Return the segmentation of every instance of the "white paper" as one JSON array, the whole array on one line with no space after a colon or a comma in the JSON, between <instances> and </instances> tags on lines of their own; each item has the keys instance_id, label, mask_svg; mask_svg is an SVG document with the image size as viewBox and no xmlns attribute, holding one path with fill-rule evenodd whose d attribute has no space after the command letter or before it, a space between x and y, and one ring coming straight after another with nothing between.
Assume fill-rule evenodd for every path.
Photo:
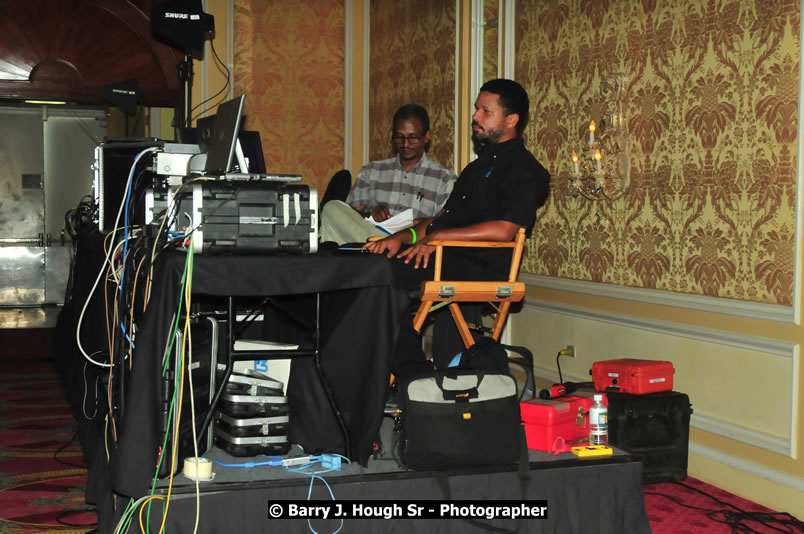
<instances>
[{"instance_id":1,"label":"white paper","mask_svg":"<svg viewBox=\"0 0 804 534\"><path fill-rule=\"evenodd\" d=\"M234 345L234 351L286 350L298 350L299 345L295 344L291 344L272 341L258 340L236 339Z\"/></svg>"},{"instance_id":2,"label":"white paper","mask_svg":"<svg viewBox=\"0 0 804 534\"><path fill-rule=\"evenodd\" d=\"M413 210L410 208L382 222L376 222L372 216L367 217L366 220L371 223L390 233L393 233L413 226Z\"/></svg>"}]
</instances>

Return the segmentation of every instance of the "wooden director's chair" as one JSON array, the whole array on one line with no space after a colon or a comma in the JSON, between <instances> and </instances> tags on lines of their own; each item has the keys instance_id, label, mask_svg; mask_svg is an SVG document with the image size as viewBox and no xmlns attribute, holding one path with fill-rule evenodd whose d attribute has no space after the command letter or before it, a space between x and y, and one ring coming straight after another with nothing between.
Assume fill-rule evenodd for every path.
<instances>
[{"instance_id":1,"label":"wooden director's chair","mask_svg":"<svg viewBox=\"0 0 804 534\"><path fill-rule=\"evenodd\" d=\"M466 348L475 343L458 303L463 302L490 303L496 310L490 336L498 342L512 302L520 302L525 296L525 283L516 281L518 274L525 243L525 230L520 228L514 240L509 242L489 241L471 241L435 240L427 243L436 247L433 280L423 282L420 298L421 303L414 317L414 329L419 333L428 313L447 304ZM441 281L443 247L513 248L508 280L504 281Z\"/></svg>"}]
</instances>

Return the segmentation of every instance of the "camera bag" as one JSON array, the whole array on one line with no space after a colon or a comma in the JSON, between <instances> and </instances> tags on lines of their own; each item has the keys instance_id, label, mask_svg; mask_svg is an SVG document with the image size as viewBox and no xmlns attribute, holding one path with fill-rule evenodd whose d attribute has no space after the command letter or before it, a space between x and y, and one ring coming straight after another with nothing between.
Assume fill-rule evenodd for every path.
<instances>
[{"instance_id":1,"label":"camera bag","mask_svg":"<svg viewBox=\"0 0 804 534\"><path fill-rule=\"evenodd\" d=\"M514 464L520 461L522 439L519 401L515 380L508 374L465 369L449 368L430 372L401 385L399 395L401 412L399 446L399 457L407 468L419 470L440 470L482 466Z\"/></svg>"}]
</instances>

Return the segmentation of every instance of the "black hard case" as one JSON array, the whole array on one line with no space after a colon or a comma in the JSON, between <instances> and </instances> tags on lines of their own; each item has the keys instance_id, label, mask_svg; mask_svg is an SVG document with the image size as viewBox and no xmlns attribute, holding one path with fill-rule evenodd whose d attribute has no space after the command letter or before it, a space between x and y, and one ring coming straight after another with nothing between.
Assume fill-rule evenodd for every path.
<instances>
[{"instance_id":1,"label":"black hard case","mask_svg":"<svg viewBox=\"0 0 804 534\"><path fill-rule=\"evenodd\" d=\"M235 457L245 457L261 455L284 455L288 453L290 449L290 444L285 435L273 436L259 436L245 437L233 436L222 429L216 426L214 430L214 443L219 447Z\"/></svg>"},{"instance_id":2,"label":"black hard case","mask_svg":"<svg viewBox=\"0 0 804 534\"><path fill-rule=\"evenodd\" d=\"M684 480L687 475L690 416L693 410L687 394L671 391L636 395L607 391L608 404L609 440L611 444L630 453L643 462L643 482L650 483Z\"/></svg>"},{"instance_id":3,"label":"black hard case","mask_svg":"<svg viewBox=\"0 0 804 534\"><path fill-rule=\"evenodd\" d=\"M318 245L318 203L317 190L306 185L255 181L221 181L194 183L189 191L182 195L179 210L191 209L193 221L200 244L195 244L196 252L207 254L315 253Z\"/></svg>"},{"instance_id":4,"label":"black hard case","mask_svg":"<svg viewBox=\"0 0 804 534\"><path fill-rule=\"evenodd\" d=\"M220 398L219 408L220 412L234 418L267 417L280 416L288 414L288 400L286 396L267 396L235 395L228 393L223 393Z\"/></svg>"}]
</instances>

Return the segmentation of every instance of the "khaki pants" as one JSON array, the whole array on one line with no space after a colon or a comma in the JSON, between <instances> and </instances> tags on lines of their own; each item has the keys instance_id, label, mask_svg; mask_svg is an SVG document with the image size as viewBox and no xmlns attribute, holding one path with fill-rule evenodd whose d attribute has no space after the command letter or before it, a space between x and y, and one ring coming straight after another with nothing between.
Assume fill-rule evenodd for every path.
<instances>
[{"instance_id":1,"label":"khaki pants","mask_svg":"<svg viewBox=\"0 0 804 534\"><path fill-rule=\"evenodd\" d=\"M322 210L320 236L322 242L329 241L335 242L341 245L345 243L363 243L371 236L384 236L388 234L367 221L349 205L341 201L331 200L325 204Z\"/></svg>"}]
</instances>

